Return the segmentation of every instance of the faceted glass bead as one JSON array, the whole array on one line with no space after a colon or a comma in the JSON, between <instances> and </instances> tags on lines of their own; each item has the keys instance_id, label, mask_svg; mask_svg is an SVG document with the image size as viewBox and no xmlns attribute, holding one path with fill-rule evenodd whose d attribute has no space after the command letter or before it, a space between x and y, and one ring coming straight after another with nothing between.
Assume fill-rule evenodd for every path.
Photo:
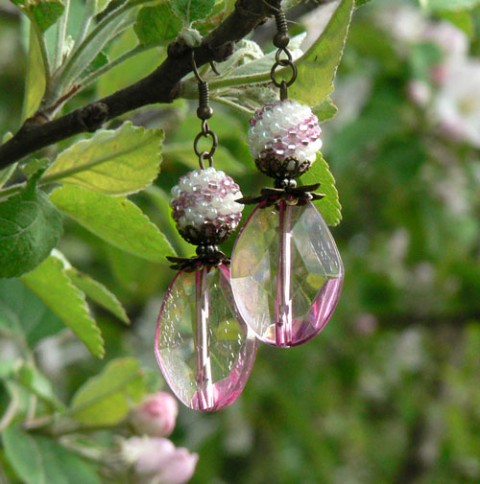
<instances>
[{"instance_id":1,"label":"faceted glass bead","mask_svg":"<svg viewBox=\"0 0 480 484\"><path fill-rule=\"evenodd\" d=\"M256 354L257 346L254 335L236 311L231 291L229 269L224 263L217 268L204 268L194 272L180 271L169 286L162 305L158 319L155 344L155 352L159 366L170 387L180 401L192 409L204 411L218 410L234 402L242 392L252 369Z\"/></svg>"},{"instance_id":2,"label":"faceted glass bead","mask_svg":"<svg viewBox=\"0 0 480 484\"><path fill-rule=\"evenodd\" d=\"M320 332L328 322L338 302L343 282L344 271L340 256L330 231L320 214L310 201L304 206L289 205L283 200L275 205L266 207L262 203L254 210L236 241L231 260L231 284L236 304L241 315L260 340L268 344L283 347L295 346L304 343Z\"/></svg>"}]
</instances>

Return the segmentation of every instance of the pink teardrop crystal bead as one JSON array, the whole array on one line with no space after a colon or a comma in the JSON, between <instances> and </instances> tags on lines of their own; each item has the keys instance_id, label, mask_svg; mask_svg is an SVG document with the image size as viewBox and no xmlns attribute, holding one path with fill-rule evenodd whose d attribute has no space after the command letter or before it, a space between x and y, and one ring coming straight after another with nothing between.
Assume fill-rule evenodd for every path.
<instances>
[{"instance_id":1,"label":"pink teardrop crystal bead","mask_svg":"<svg viewBox=\"0 0 480 484\"><path fill-rule=\"evenodd\" d=\"M283 200L268 208L261 204L253 211L236 241L231 260L231 286L237 307L241 315L260 340L268 344L283 347L299 345L311 339L323 329L332 315L340 296L344 274L342 261L333 238L326 224L318 211L309 200L304 206L289 205Z\"/></svg>"},{"instance_id":2,"label":"pink teardrop crystal bead","mask_svg":"<svg viewBox=\"0 0 480 484\"><path fill-rule=\"evenodd\" d=\"M158 363L167 382L179 400L192 409L204 411L218 410L231 404L238 398L246 384L255 360L257 344L253 333L237 313L231 290L229 269L227 265L222 264L209 270L204 268L194 272L179 272L170 285L163 301L158 320L155 341L155 352Z\"/></svg>"}]
</instances>

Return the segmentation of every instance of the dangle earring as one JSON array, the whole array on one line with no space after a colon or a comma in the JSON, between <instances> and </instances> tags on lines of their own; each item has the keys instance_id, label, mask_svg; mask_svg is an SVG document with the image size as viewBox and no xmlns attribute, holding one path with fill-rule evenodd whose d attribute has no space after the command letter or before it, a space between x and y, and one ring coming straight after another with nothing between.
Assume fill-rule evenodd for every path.
<instances>
[{"instance_id":1,"label":"dangle earring","mask_svg":"<svg viewBox=\"0 0 480 484\"><path fill-rule=\"evenodd\" d=\"M169 257L173 268L179 271L168 288L162 304L157 324L155 340L155 354L163 375L174 393L185 405L195 410L208 411L218 410L234 402L242 392L252 369L256 354L257 344L254 335L238 313L234 302L230 284L229 261L216 245L226 240L240 222L243 205L235 201L242 195L237 184L222 171L217 171L213 165L213 156L218 142L216 134L209 128L207 121L214 113L209 104L208 84L200 78L192 50L192 64L199 88L199 104L197 115L202 122L202 130L194 140L194 150L199 159L200 168L183 176L172 190L171 205L177 228L184 239L197 246L196 256L188 259ZM199 151L200 138L208 138L213 142L210 151Z\"/></svg>"},{"instance_id":2,"label":"dangle earring","mask_svg":"<svg viewBox=\"0 0 480 484\"><path fill-rule=\"evenodd\" d=\"M344 278L343 265L334 240L324 220L311 201L324 197L314 192L321 184L297 187L295 179L309 169L322 145L318 120L309 107L288 99L288 88L297 78L297 71L288 48L289 37L284 13L280 9L275 15L277 29L273 44L278 48L270 79L280 91L280 100L266 105L255 113L250 122L248 144L258 169L275 180L274 188L264 188L259 197L240 199L241 203L259 203L250 216L237 239L232 253L231 272L231 285L238 311L262 342L279 347L289 347L302 344L317 335L327 324L338 302ZM290 67L291 79L279 81L276 71L281 67Z\"/></svg>"}]
</instances>

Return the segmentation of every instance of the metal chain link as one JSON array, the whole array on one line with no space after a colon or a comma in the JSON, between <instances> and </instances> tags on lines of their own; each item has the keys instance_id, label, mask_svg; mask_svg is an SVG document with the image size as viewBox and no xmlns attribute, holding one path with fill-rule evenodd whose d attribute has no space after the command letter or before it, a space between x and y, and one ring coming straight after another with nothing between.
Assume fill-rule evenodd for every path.
<instances>
[{"instance_id":1,"label":"metal chain link","mask_svg":"<svg viewBox=\"0 0 480 484\"><path fill-rule=\"evenodd\" d=\"M199 99L199 105L197 111L197 116L202 122L201 132L195 137L193 145L195 154L198 156L200 168L205 170L205 160L207 160L211 168L214 165L213 156L218 145L218 139L214 131L209 128L207 120L213 115L213 110L209 103L209 91L207 82L202 79L198 70L195 60L194 50L192 50L192 61L193 71L198 83ZM199 145L202 138L211 138L212 144L208 151L200 149ZM212 69L217 72L213 65L212 64Z\"/></svg>"},{"instance_id":2,"label":"metal chain link","mask_svg":"<svg viewBox=\"0 0 480 484\"><path fill-rule=\"evenodd\" d=\"M275 55L275 62L272 67L270 76L274 85L280 89L280 96L281 100L288 99L288 88L294 83L297 78L297 69L293 61L292 55L288 48L290 37L288 31L287 21L283 10L280 9L275 12L275 19L277 27L277 32L274 37L273 42L278 49ZM279 79L277 71L280 68L286 68L286 67L290 68L291 72L289 80Z\"/></svg>"}]
</instances>

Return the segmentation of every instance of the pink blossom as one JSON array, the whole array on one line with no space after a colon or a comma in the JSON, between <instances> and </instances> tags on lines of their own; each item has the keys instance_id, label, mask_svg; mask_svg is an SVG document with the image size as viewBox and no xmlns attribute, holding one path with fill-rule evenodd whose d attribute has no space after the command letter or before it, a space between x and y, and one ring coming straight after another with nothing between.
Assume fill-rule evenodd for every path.
<instances>
[{"instance_id":1,"label":"pink blossom","mask_svg":"<svg viewBox=\"0 0 480 484\"><path fill-rule=\"evenodd\" d=\"M198 455L190 452L184 448L176 448L170 440L164 438L132 437L123 441L121 451L122 456L125 462L131 466L135 474L135 482L139 484L182 484L188 482L191 478L194 472L198 459Z\"/></svg>"},{"instance_id":2,"label":"pink blossom","mask_svg":"<svg viewBox=\"0 0 480 484\"><path fill-rule=\"evenodd\" d=\"M157 437L163 437L169 435L174 429L178 412L178 405L176 399L168 393L164 392L159 392L145 398L143 402L132 411L130 418L132 424L136 431L141 434Z\"/></svg>"}]
</instances>

